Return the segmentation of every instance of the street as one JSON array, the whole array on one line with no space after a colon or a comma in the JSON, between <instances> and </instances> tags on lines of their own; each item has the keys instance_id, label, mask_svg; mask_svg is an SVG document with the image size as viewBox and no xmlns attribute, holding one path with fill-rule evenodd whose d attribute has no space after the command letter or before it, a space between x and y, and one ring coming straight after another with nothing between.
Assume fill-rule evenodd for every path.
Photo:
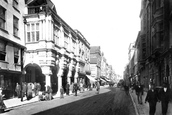
<instances>
[{"instance_id":1,"label":"street","mask_svg":"<svg viewBox=\"0 0 172 115\"><path fill-rule=\"evenodd\" d=\"M124 91L114 87L109 87L105 86L107 87L102 87L100 91L100 94L96 94L96 92L94 88L93 91L86 91L82 93L79 93L77 97L73 95L67 96L63 99L56 98L50 101L35 102L35 103L24 105L9 111L3 114L14 115L28 115L32 114L37 115L55 115L53 114L62 115L66 114L79 115L93 115L91 114L98 115L135 115L135 112L133 104L130 96L125 93Z\"/></svg>"}]
</instances>

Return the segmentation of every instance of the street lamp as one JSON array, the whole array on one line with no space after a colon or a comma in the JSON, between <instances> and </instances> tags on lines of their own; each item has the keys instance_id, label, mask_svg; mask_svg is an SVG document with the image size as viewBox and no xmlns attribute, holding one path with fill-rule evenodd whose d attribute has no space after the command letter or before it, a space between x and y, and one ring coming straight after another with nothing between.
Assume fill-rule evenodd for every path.
<instances>
[{"instance_id":1,"label":"street lamp","mask_svg":"<svg viewBox=\"0 0 172 115\"><path fill-rule=\"evenodd\" d=\"M21 51L20 56L21 54L21 73L22 71L21 78L21 101L23 101L23 91L22 93L23 87L23 80L22 80L24 76L24 73L25 75L23 64L24 66L23 59L24 53L24 49L22 47ZM24 16L23 24L24 22L24 45L25 43L26 39L25 41L26 37L25 34L26 36L25 31L25 25L27 22L26 18Z\"/></svg>"}]
</instances>

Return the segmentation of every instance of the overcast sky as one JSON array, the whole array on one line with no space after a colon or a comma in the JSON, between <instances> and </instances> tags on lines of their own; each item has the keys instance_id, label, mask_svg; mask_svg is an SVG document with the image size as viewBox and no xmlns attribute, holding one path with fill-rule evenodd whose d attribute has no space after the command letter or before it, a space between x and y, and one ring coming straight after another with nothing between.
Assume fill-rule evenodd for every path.
<instances>
[{"instance_id":1,"label":"overcast sky","mask_svg":"<svg viewBox=\"0 0 172 115\"><path fill-rule=\"evenodd\" d=\"M140 20L139 16L141 7L141 0L53 0L51 1L55 4L58 15L70 26L74 29L78 29L84 36L90 44L92 46L101 46L101 51L104 52L105 57L107 60L108 64L112 65L113 69L115 70L116 74L123 75L123 72L125 67L128 62L128 50L129 44L134 42L136 39L138 32L140 29Z\"/></svg>"}]
</instances>

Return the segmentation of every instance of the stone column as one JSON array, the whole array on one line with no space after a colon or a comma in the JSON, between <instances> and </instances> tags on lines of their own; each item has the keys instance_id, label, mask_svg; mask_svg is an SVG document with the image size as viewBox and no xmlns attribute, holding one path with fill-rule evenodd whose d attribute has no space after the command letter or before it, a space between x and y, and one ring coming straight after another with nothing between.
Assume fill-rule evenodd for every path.
<instances>
[{"instance_id":1,"label":"stone column","mask_svg":"<svg viewBox=\"0 0 172 115\"><path fill-rule=\"evenodd\" d=\"M72 68L73 60L71 60L69 67L68 76L67 74L68 82L71 86L71 82L72 72Z\"/></svg>"},{"instance_id":2,"label":"stone column","mask_svg":"<svg viewBox=\"0 0 172 115\"><path fill-rule=\"evenodd\" d=\"M61 59L59 59L57 63L58 63L59 67L59 70L57 74L58 80L58 84L57 82L58 86L58 90L56 95L55 96L55 97L59 97L60 95L60 89L62 85L62 79L64 68L64 58L62 55Z\"/></svg>"},{"instance_id":3,"label":"stone column","mask_svg":"<svg viewBox=\"0 0 172 115\"><path fill-rule=\"evenodd\" d=\"M77 83L77 80L79 76L78 74L79 70L79 63L77 62L76 66L76 70L74 78L74 83Z\"/></svg>"},{"instance_id":4,"label":"stone column","mask_svg":"<svg viewBox=\"0 0 172 115\"><path fill-rule=\"evenodd\" d=\"M47 88L47 86L51 86L51 78L52 72L50 68L50 66L44 66L43 68L42 66L42 71L45 76L45 88Z\"/></svg>"}]
</instances>

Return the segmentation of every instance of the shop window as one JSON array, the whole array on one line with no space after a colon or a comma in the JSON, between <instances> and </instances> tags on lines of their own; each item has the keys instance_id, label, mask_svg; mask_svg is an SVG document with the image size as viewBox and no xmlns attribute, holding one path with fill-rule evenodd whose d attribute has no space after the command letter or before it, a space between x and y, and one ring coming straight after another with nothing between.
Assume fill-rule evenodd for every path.
<instances>
[{"instance_id":1,"label":"shop window","mask_svg":"<svg viewBox=\"0 0 172 115\"><path fill-rule=\"evenodd\" d=\"M16 16L13 16L13 35L17 37L18 37L19 29L19 22L18 24L19 20Z\"/></svg>"},{"instance_id":2,"label":"shop window","mask_svg":"<svg viewBox=\"0 0 172 115\"><path fill-rule=\"evenodd\" d=\"M19 54L19 48L15 47L14 48L14 63L17 64L18 64Z\"/></svg>"},{"instance_id":3,"label":"shop window","mask_svg":"<svg viewBox=\"0 0 172 115\"><path fill-rule=\"evenodd\" d=\"M28 44L30 42L35 42L39 41L40 36L40 32L39 29L40 31L39 27L40 29L39 23L34 23L30 24L27 24L27 40Z\"/></svg>"},{"instance_id":4,"label":"shop window","mask_svg":"<svg viewBox=\"0 0 172 115\"><path fill-rule=\"evenodd\" d=\"M6 43L4 41L0 40L0 60L5 61L6 53Z\"/></svg>"},{"instance_id":5,"label":"shop window","mask_svg":"<svg viewBox=\"0 0 172 115\"><path fill-rule=\"evenodd\" d=\"M1 29L5 29L5 22L6 24L5 15L6 9L1 6L0 7L0 27Z\"/></svg>"}]
</instances>

